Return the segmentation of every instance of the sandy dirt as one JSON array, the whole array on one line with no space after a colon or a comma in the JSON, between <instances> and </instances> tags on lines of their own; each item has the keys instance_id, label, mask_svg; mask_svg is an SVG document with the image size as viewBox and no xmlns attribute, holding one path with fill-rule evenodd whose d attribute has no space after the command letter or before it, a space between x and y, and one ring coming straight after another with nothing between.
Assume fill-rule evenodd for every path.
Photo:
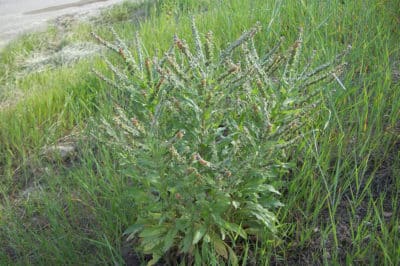
<instances>
[{"instance_id":1,"label":"sandy dirt","mask_svg":"<svg viewBox=\"0 0 400 266\"><path fill-rule=\"evenodd\" d=\"M84 16L94 15L99 9L118 3L123 2L123 0L0 0L0 49L2 48L10 41L23 33L38 29L41 29L45 27L48 21L67 14L78 14Z\"/></svg>"}]
</instances>

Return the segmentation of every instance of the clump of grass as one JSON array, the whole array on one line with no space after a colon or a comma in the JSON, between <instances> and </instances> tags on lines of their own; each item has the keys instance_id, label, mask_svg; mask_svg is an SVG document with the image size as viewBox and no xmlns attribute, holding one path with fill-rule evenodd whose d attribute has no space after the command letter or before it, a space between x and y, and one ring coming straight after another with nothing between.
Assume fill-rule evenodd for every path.
<instances>
[{"instance_id":1,"label":"clump of grass","mask_svg":"<svg viewBox=\"0 0 400 266\"><path fill-rule=\"evenodd\" d=\"M153 0L149 1L145 1L136 1L132 2L128 1L124 1L122 4L113 6L113 7L102 12L101 16L95 19L99 23L103 24L104 23L108 24L112 23L114 24L118 22L124 22L128 21L137 23L144 19L148 17L152 11L152 8L156 5L156 1Z\"/></svg>"},{"instance_id":2,"label":"clump of grass","mask_svg":"<svg viewBox=\"0 0 400 266\"><path fill-rule=\"evenodd\" d=\"M108 41L93 33L96 40L117 54L122 60L105 59L112 77L94 70L100 79L118 90L120 96L116 98L115 117L111 120L103 119L100 125L102 131L93 133L97 139L116 151L117 159L126 168L123 172L131 178L132 212L136 212L136 219L125 232L129 240L137 239L135 249L153 256L149 264L154 264L166 254L189 263L215 262L228 261L235 265L239 262L241 244L256 239L261 242L274 239L277 221L273 209L282 205L278 199L279 193L274 186L280 173L287 171L285 149L302 138L299 129L306 124L320 101L317 96L324 92L320 82L327 83L342 72L345 65L340 63L343 53L328 63L312 68L312 59L303 60L301 53L303 42L301 29L298 39L288 50L281 52L281 39L267 54L260 54L254 44L254 36L262 29L259 23L247 31L221 51L214 49L212 32L201 35L192 19L192 49L184 39L175 35L170 49L161 57L148 58L139 36L135 38L134 49L130 49L112 28L115 42Z\"/></svg>"}]
</instances>

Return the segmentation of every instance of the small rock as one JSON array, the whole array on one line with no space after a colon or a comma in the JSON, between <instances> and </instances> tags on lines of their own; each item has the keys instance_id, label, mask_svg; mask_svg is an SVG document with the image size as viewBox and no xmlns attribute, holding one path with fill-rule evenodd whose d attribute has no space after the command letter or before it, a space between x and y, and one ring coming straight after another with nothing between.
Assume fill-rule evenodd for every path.
<instances>
[{"instance_id":1,"label":"small rock","mask_svg":"<svg viewBox=\"0 0 400 266\"><path fill-rule=\"evenodd\" d=\"M390 218L391 217L393 213L392 212L388 212L384 211L383 214L384 217L386 218Z\"/></svg>"},{"instance_id":2,"label":"small rock","mask_svg":"<svg viewBox=\"0 0 400 266\"><path fill-rule=\"evenodd\" d=\"M54 161L58 159L65 161L74 157L76 153L76 147L72 145L57 145L53 146L47 147L43 150L43 155L50 160Z\"/></svg>"}]
</instances>

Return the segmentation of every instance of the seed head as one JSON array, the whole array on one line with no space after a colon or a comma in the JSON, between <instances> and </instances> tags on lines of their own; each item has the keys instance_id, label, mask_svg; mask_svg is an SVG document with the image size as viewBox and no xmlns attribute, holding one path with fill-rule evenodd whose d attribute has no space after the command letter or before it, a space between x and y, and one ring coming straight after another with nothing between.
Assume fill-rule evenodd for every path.
<instances>
[{"instance_id":1,"label":"seed head","mask_svg":"<svg viewBox=\"0 0 400 266\"><path fill-rule=\"evenodd\" d=\"M181 194L180 193L176 193L175 196L175 197L177 200L181 200L182 198Z\"/></svg>"},{"instance_id":2,"label":"seed head","mask_svg":"<svg viewBox=\"0 0 400 266\"><path fill-rule=\"evenodd\" d=\"M179 130L176 134L177 139L182 139L185 134L183 130Z\"/></svg>"},{"instance_id":3,"label":"seed head","mask_svg":"<svg viewBox=\"0 0 400 266\"><path fill-rule=\"evenodd\" d=\"M229 177L228 178L232 176L232 175L231 171L227 170L226 169L224 173L225 177Z\"/></svg>"},{"instance_id":4,"label":"seed head","mask_svg":"<svg viewBox=\"0 0 400 266\"><path fill-rule=\"evenodd\" d=\"M137 118L131 118L132 125L135 125L133 126L138 127L139 126L139 122Z\"/></svg>"},{"instance_id":5,"label":"seed head","mask_svg":"<svg viewBox=\"0 0 400 266\"><path fill-rule=\"evenodd\" d=\"M211 163L205 160L197 153L196 152L193 157L195 161L199 162L200 164L204 166L209 167L211 166Z\"/></svg>"},{"instance_id":6,"label":"seed head","mask_svg":"<svg viewBox=\"0 0 400 266\"><path fill-rule=\"evenodd\" d=\"M126 56L123 49L120 47L119 49L119 53L122 57L125 61L126 60Z\"/></svg>"}]
</instances>

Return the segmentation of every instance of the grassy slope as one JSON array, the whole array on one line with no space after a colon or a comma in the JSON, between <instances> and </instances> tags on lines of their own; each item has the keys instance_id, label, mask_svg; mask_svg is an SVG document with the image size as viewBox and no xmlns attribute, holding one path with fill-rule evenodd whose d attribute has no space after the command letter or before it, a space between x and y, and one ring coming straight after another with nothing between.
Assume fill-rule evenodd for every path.
<instances>
[{"instance_id":1,"label":"grassy slope","mask_svg":"<svg viewBox=\"0 0 400 266\"><path fill-rule=\"evenodd\" d=\"M161 51L167 49L175 31L182 37L191 34L187 10L196 15L200 32L213 31L218 45L222 45L240 35L241 31L260 21L266 26L273 19L267 32L259 37L258 44L271 46L280 35L284 35L289 43L296 38L299 25L305 28L305 55L317 48L317 61L325 61L349 44L354 48L348 58L350 66L343 80L346 90L335 84L330 88L335 90L324 101L326 109L322 110L323 115L315 118L315 127L323 128L328 118L330 122L326 130L307 136L291 153L297 167L290 176L284 176L282 201L287 205L279 210L281 242L259 251L261 260L283 262L336 261L399 264L399 225L398 201L400 162L398 153L400 96L399 82L393 78L394 64L399 65L399 52L397 47L400 5L395 1L271 1L249 0L211 1L182 1L179 8L170 0L164 9L149 12L153 15L140 25L129 22L118 22L119 18L125 19L132 10L132 6L116 9L105 17L125 39L132 40L134 30L139 30L151 54L156 47ZM112 159L112 152L99 150L95 155L89 151L82 151L85 157L73 167L45 163L38 155L40 147L65 135L76 125L85 125L89 116L109 113L109 104L105 96L107 89L94 78L88 69L98 61L81 62L76 65L16 78L18 56L29 56L41 43L44 36L57 40L57 28L40 35L32 35L14 43L0 55L0 86L5 89L20 89L26 96L17 104L1 109L0 116L0 224L0 243L7 243L0 248L0 264L13 262L42 264L92 264L121 262L122 231L133 221L126 181L120 178ZM89 39L90 25L75 25L65 42L74 42ZM30 187L37 188L27 197L22 197L20 192ZM101 23L95 31L105 32Z\"/></svg>"}]
</instances>

